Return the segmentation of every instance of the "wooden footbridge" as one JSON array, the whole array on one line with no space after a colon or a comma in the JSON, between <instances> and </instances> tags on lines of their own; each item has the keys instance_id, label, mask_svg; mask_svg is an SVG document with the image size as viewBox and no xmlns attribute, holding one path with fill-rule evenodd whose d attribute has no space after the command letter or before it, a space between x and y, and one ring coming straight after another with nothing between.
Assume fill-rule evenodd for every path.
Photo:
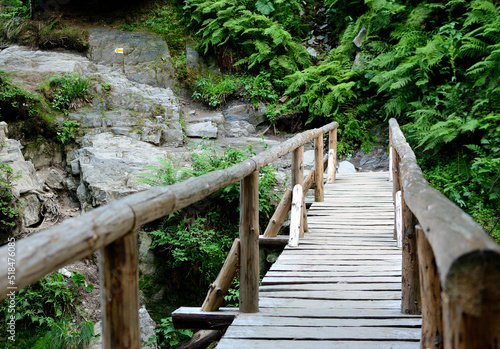
<instances>
[{"instance_id":1,"label":"wooden footbridge","mask_svg":"<svg viewBox=\"0 0 500 349\"><path fill-rule=\"evenodd\" d=\"M336 143L336 123L302 133L276 147L232 167L166 187L158 187L118 200L47 230L0 249L0 261L5 267L0 270L0 299L71 262L100 250L101 295L104 349L139 348L137 239L136 228L196 202L230 184L241 180L240 219L240 238L236 239L219 275L212 285L201 308L181 308L173 314L175 325L206 330L205 334L226 330L217 348L454 348L467 349L500 348L500 247L467 215L440 193L428 186L396 121L389 121L391 165L388 173L360 173L335 177ZM259 169L292 152L292 189L287 190L263 234L259 236L258 207L258 179ZM259 248L285 249L259 284ZM237 274L240 280L240 303L238 309L220 308L224 296ZM303 146L312 139L315 144L315 168L305 179L303 173ZM291 216L289 236L277 236L289 211ZM307 212L304 196L313 186L315 201ZM328 155L323 157L324 133L328 133ZM6 267L15 258L15 270ZM328 169L324 185L325 161Z\"/></svg>"}]
</instances>

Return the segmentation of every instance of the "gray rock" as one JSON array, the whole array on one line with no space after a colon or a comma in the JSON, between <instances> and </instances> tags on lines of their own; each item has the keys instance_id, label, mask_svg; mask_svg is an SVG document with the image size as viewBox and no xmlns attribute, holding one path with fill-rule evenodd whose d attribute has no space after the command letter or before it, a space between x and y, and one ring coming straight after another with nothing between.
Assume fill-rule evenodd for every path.
<instances>
[{"instance_id":1,"label":"gray rock","mask_svg":"<svg viewBox=\"0 0 500 349\"><path fill-rule=\"evenodd\" d=\"M59 172L54 169L52 169L49 173L45 181L45 184L49 187L53 189L59 190L64 189L65 185L65 181L64 178Z\"/></svg>"},{"instance_id":2,"label":"gray rock","mask_svg":"<svg viewBox=\"0 0 500 349\"><path fill-rule=\"evenodd\" d=\"M150 337L155 335L155 331L156 325L149 314L143 305L139 310L139 315L140 337L140 342L141 348L150 349L156 349L157 347L156 341L152 344L146 347L146 345Z\"/></svg>"},{"instance_id":3,"label":"gray rock","mask_svg":"<svg viewBox=\"0 0 500 349\"><path fill-rule=\"evenodd\" d=\"M111 35L108 31L96 31L97 39L91 37L93 43L91 55L95 60L104 64L92 63L89 59L75 54L56 52L34 51L18 46L13 46L0 52L0 66L16 79L21 80L38 76L42 79L54 74L78 72L90 80L89 90L94 96L90 107L82 108L69 114L68 119L77 121L86 132L103 131L107 129L119 128L119 133L135 138L141 138L136 134L145 126L153 126L162 131L156 132L155 136L148 135L147 139L159 145L158 135L167 130L180 130L180 106L177 98L168 86L170 82L151 81L151 74L160 74L163 81L171 76L157 66L162 66L162 59L168 56L164 39L144 34L118 32ZM134 49L125 61L125 67L122 60L117 66L115 51L108 52L108 48L123 40L133 44ZM30 159L36 160L36 168L54 163L53 159L30 154ZM105 38L116 38L116 42L106 42ZM104 83L110 87L103 89ZM172 137L169 142L174 142Z\"/></svg>"},{"instance_id":4,"label":"gray rock","mask_svg":"<svg viewBox=\"0 0 500 349\"><path fill-rule=\"evenodd\" d=\"M205 137L210 138L216 138L217 136L217 127L213 125L213 123L209 121L205 122L203 122L194 124L190 124L186 125L186 127L185 132L188 137L196 137L201 138Z\"/></svg>"},{"instance_id":5,"label":"gray rock","mask_svg":"<svg viewBox=\"0 0 500 349\"><path fill-rule=\"evenodd\" d=\"M158 347L156 341L152 344L146 347L146 344L151 336L155 335L155 332L154 332L156 325L152 319L144 306L139 309L139 319L140 341L140 347L143 349L157 349ZM94 335L102 334L102 322L100 321L94 324ZM99 336L99 340L91 345L91 349L101 349L103 346L102 340L102 336Z\"/></svg>"},{"instance_id":6,"label":"gray rock","mask_svg":"<svg viewBox=\"0 0 500 349\"><path fill-rule=\"evenodd\" d=\"M304 168L314 168L315 164L315 157L314 150L309 150L304 152L303 160L304 164Z\"/></svg>"},{"instance_id":7,"label":"gray rock","mask_svg":"<svg viewBox=\"0 0 500 349\"><path fill-rule=\"evenodd\" d=\"M314 57L318 57L316 56L318 55L316 50L312 47L309 47L306 49L309 54Z\"/></svg>"},{"instance_id":8,"label":"gray rock","mask_svg":"<svg viewBox=\"0 0 500 349\"><path fill-rule=\"evenodd\" d=\"M245 121L229 121L224 124L224 133L226 137L236 137L249 136L256 133L256 131L255 126Z\"/></svg>"},{"instance_id":9,"label":"gray rock","mask_svg":"<svg viewBox=\"0 0 500 349\"><path fill-rule=\"evenodd\" d=\"M147 166L158 164L158 158L166 158L169 150L156 148L150 144L122 136L116 136L110 133L90 134L82 138L82 148L73 153L80 166L80 184L77 190L77 195L84 211L103 205L118 198L149 188L146 184L137 181L141 173L149 172Z\"/></svg>"},{"instance_id":10,"label":"gray rock","mask_svg":"<svg viewBox=\"0 0 500 349\"><path fill-rule=\"evenodd\" d=\"M98 28L90 31L88 56L93 62L103 64L111 67L124 73L129 80L143 84L160 87L172 87L174 82L170 77L174 72L171 64L167 45L164 39L160 36L136 32L127 32ZM114 53L116 48L123 48L123 54Z\"/></svg>"},{"instance_id":11,"label":"gray rock","mask_svg":"<svg viewBox=\"0 0 500 349\"><path fill-rule=\"evenodd\" d=\"M356 170L354 165L348 161L341 161L338 166L337 173L340 174L356 173Z\"/></svg>"},{"instance_id":12,"label":"gray rock","mask_svg":"<svg viewBox=\"0 0 500 349\"><path fill-rule=\"evenodd\" d=\"M227 121L245 121L255 126L261 124L266 121L265 113L266 109L265 105L261 104L257 109L251 104L244 103L240 102L235 102L226 108L223 112L224 116Z\"/></svg>"},{"instance_id":13,"label":"gray rock","mask_svg":"<svg viewBox=\"0 0 500 349\"><path fill-rule=\"evenodd\" d=\"M33 225L39 223L41 219L41 213L42 205L37 195L33 194L28 195L23 197L22 200L24 203L22 213L23 218L24 226L28 227Z\"/></svg>"},{"instance_id":14,"label":"gray rock","mask_svg":"<svg viewBox=\"0 0 500 349\"><path fill-rule=\"evenodd\" d=\"M141 230L139 233L139 252L138 254L139 268L143 276L144 275L153 275L156 271L156 266L154 263L154 254L151 249L152 241L152 237L145 231Z\"/></svg>"}]
</instances>

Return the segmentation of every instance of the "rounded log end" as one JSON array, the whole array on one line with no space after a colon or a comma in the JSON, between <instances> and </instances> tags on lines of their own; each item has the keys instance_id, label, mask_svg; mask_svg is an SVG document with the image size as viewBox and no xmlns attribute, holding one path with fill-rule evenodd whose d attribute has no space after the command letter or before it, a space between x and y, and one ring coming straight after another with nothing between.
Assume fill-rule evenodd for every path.
<instances>
[{"instance_id":1,"label":"rounded log end","mask_svg":"<svg viewBox=\"0 0 500 349\"><path fill-rule=\"evenodd\" d=\"M459 305L465 313L478 317L483 316L484 312L500 312L500 252L491 250L476 250L462 256L455 260L451 266L445 280L444 291L448 296L451 301Z\"/></svg>"}]
</instances>

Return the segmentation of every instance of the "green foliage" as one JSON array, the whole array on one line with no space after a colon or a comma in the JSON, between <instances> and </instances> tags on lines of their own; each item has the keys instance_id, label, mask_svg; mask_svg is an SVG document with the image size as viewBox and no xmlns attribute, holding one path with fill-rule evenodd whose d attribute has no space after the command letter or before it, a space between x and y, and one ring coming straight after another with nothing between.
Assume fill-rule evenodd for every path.
<instances>
[{"instance_id":1,"label":"green foliage","mask_svg":"<svg viewBox=\"0 0 500 349\"><path fill-rule=\"evenodd\" d=\"M76 109L84 104L88 95L88 89L89 81L76 73L69 74L65 73L66 74L53 76L40 86L40 89L50 101L53 108L67 114L70 109Z\"/></svg>"},{"instance_id":2,"label":"green foliage","mask_svg":"<svg viewBox=\"0 0 500 349\"><path fill-rule=\"evenodd\" d=\"M168 267L186 270L186 274L198 281L200 289L214 280L218 273L225 259L231 245L238 232L239 183L234 183L222 189L211 195L207 202L199 202L186 210L174 213L164 220L158 228L149 233L154 237L152 246L157 252L162 253ZM146 175L139 181L154 185L169 185L185 179L189 176L199 176L214 171L224 169L241 162L254 155L252 147L243 150L234 148L229 146L223 150L213 142L203 141L191 148L191 169L181 168L179 162L175 162L171 159L160 161L160 167L152 167L153 173ZM259 209L262 220L266 224L280 199L276 189L275 168L269 166L261 169L259 177Z\"/></svg>"},{"instance_id":3,"label":"green foliage","mask_svg":"<svg viewBox=\"0 0 500 349\"><path fill-rule=\"evenodd\" d=\"M76 137L76 133L80 126L80 125L77 121L71 120L67 120L67 119L63 121L62 131L61 132L57 132L57 140L63 144L63 145L68 144L75 141Z\"/></svg>"},{"instance_id":4,"label":"green foliage","mask_svg":"<svg viewBox=\"0 0 500 349\"><path fill-rule=\"evenodd\" d=\"M18 16L29 17L29 9L27 1L23 1L19 0L3 0L0 4L2 7L2 11L0 14L0 18L13 18Z\"/></svg>"},{"instance_id":5,"label":"green foliage","mask_svg":"<svg viewBox=\"0 0 500 349\"><path fill-rule=\"evenodd\" d=\"M73 273L73 280L76 286L71 286L62 274L56 272L41 279L30 286L17 292L15 300L16 332L30 332L35 330L40 331L39 336L32 341L29 347L40 348L65 348L76 349L85 348L90 342L94 336L93 323L87 320L77 323L70 320L79 309L75 304L77 284L84 283L84 278L78 273ZM5 300L0 307L1 318L8 319L10 315L8 305L9 300ZM2 338L0 345L7 347L7 336L2 332ZM6 331L3 327L0 331Z\"/></svg>"},{"instance_id":6,"label":"green foliage","mask_svg":"<svg viewBox=\"0 0 500 349\"><path fill-rule=\"evenodd\" d=\"M21 174L15 175L11 166L6 163L0 163L0 232L5 233L9 232L16 224L21 210L19 209L12 191L14 185L13 181L17 179L21 178Z\"/></svg>"},{"instance_id":7,"label":"green foliage","mask_svg":"<svg viewBox=\"0 0 500 349\"><path fill-rule=\"evenodd\" d=\"M155 330L157 334L157 338L152 338L148 341L148 345L153 343L155 339L160 346L171 346L169 347L175 346L184 341L190 339L193 335L193 331L185 329L178 330L174 328L172 319L173 318L170 317L162 319L158 329Z\"/></svg>"},{"instance_id":8,"label":"green foliage","mask_svg":"<svg viewBox=\"0 0 500 349\"><path fill-rule=\"evenodd\" d=\"M47 332L45 336L34 345L34 349L45 349L50 347L52 349L86 349L93 340L94 342L94 326L93 322L89 320L83 321L76 326L67 318L54 323L51 327L50 331Z\"/></svg>"},{"instance_id":9,"label":"green foliage","mask_svg":"<svg viewBox=\"0 0 500 349\"><path fill-rule=\"evenodd\" d=\"M186 44L189 40L190 34L186 28L187 27L183 13L181 1L171 0L157 1L151 6L141 9L139 13L135 14L134 19L124 19L121 28L122 30L135 31L148 30L161 35L166 39L170 54L174 57L180 56L185 50Z\"/></svg>"},{"instance_id":10,"label":"green foliage","mask_svg":"<svg viewBox=\"0 0 500 349\"><path fill-rule=\"evenodd\" d=\"M293 23L302 23L294 11L301 8L299 1L275 1L239 2L234 0L204 1L187 0L184 8L191 16L191 26L196 29L200 39L198 46L205 54L212 50L219 54L223 69L231 70L239 65L249 69L266 66L275 71L293 72L311 64L309 55L298 39L294 39L288 28L293 29ZM272 12L273 16L269 16Z\"/></svg>"},{"instance_id":11,"label":"green foliage","mask_svg":"<svg viewBox=\"0 0 500 349\"><path fill-rule=\"evenodd\" d=\"M225 104L228 97L235 93L238 88L241 87L241 80L237 77L229 75L215 75L209 72L208 76L202 76L197 78L196 82L196 86L192 96L195 99L203 101L206 104L212 107L216 107Z\"/></svg>"}]
</instances>

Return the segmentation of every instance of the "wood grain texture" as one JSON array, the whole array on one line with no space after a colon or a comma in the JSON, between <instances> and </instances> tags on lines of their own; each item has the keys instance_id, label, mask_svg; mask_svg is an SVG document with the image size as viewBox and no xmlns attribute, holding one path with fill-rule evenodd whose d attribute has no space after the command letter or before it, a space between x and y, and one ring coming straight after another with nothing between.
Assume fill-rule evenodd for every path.
<instances>
[{"instance_id":1,"label":"wood grain texture","mask_svg":"<svg viewBox=\"0 0 500 349\"><path fill-rule=\"evenodd\" d=\"M402 188L406 204L417 219L422 228L433 251L440 277L441 286L449 301L460 314L456 314L457 318L475 317L480 324L486 318L484 323L493 326L491 319L500 316L500 310L493 306L500 304L500 246L493 241L473 219L438 191L429 186L416 162L416 157L406 141L396 121L392 118L389 122L392 132L392 144L399 157L399 181L393 181L402 183ZM484 343L495 340L500 341L494 336L487 339ZM454 336L468 337L463 331L458 334Z\"/></svg>"},{"instance_id":2,"label":"wood grain texture","mask_svg":"<svg viewBox=\"0 0 500 349\"><path fill-rule=\"evenodd\" d=\"M239 308L241 312L246 313L258 312L259 306L259 293L258 291L259 279L259 194L258 190L259 184L259 173L256 171L241 181L240 208L240 290Z\"/></svg>"},{"instance_id":3,"label":"wood grain texture","mask_svg":"<svg viewBox=\"0 0 500 349\"><path fill-rule=\"evenodd\" d=\"M279 232L289 212L291 207L292 191L291 189L287 189L284 194L273 215L270 220L266 229L264 233L264 237L275 237Z\"/></svg>"},{"instance_id":4,"label":"wood grain texture","mask_svg":"<svg viewBox=\"0 0 500 349\"><path fill-rule=\"evenodd\" d=\"M302 231L301 227L302 215L302 204L303 196L302 187L300 184L296 184L293 189L292 200L291 214L290 223L290 230L289 241L288 246L293 247L297 247L299 244L299 239Z\"/></svg>"},{"instance_id":5,"label":"wood grain texture","mask_svg":"<svg viewBox=\"0 0 500 349\"><path fill-rule=\"evenodd\" d=\"M138 283L138 257L137 234L131 233L109 244L100 251L100 268L99 266L101 295L103 348L108 349L140 349Z\"/></svg>"},{"instance_id":6,"label":"wood grain texture","mask_svg":"<svg viewBox=\"0 0 500 349\"><path fill-rule=\"evenodd\" d=\"M324 201L324 185L323 176L324 172L323 153L323 135L319 135L319 136L315 138L314 148L315 160L315 177L316 175L315 182L315 201L319 202Z\"/></svg>"}]
</instances>

